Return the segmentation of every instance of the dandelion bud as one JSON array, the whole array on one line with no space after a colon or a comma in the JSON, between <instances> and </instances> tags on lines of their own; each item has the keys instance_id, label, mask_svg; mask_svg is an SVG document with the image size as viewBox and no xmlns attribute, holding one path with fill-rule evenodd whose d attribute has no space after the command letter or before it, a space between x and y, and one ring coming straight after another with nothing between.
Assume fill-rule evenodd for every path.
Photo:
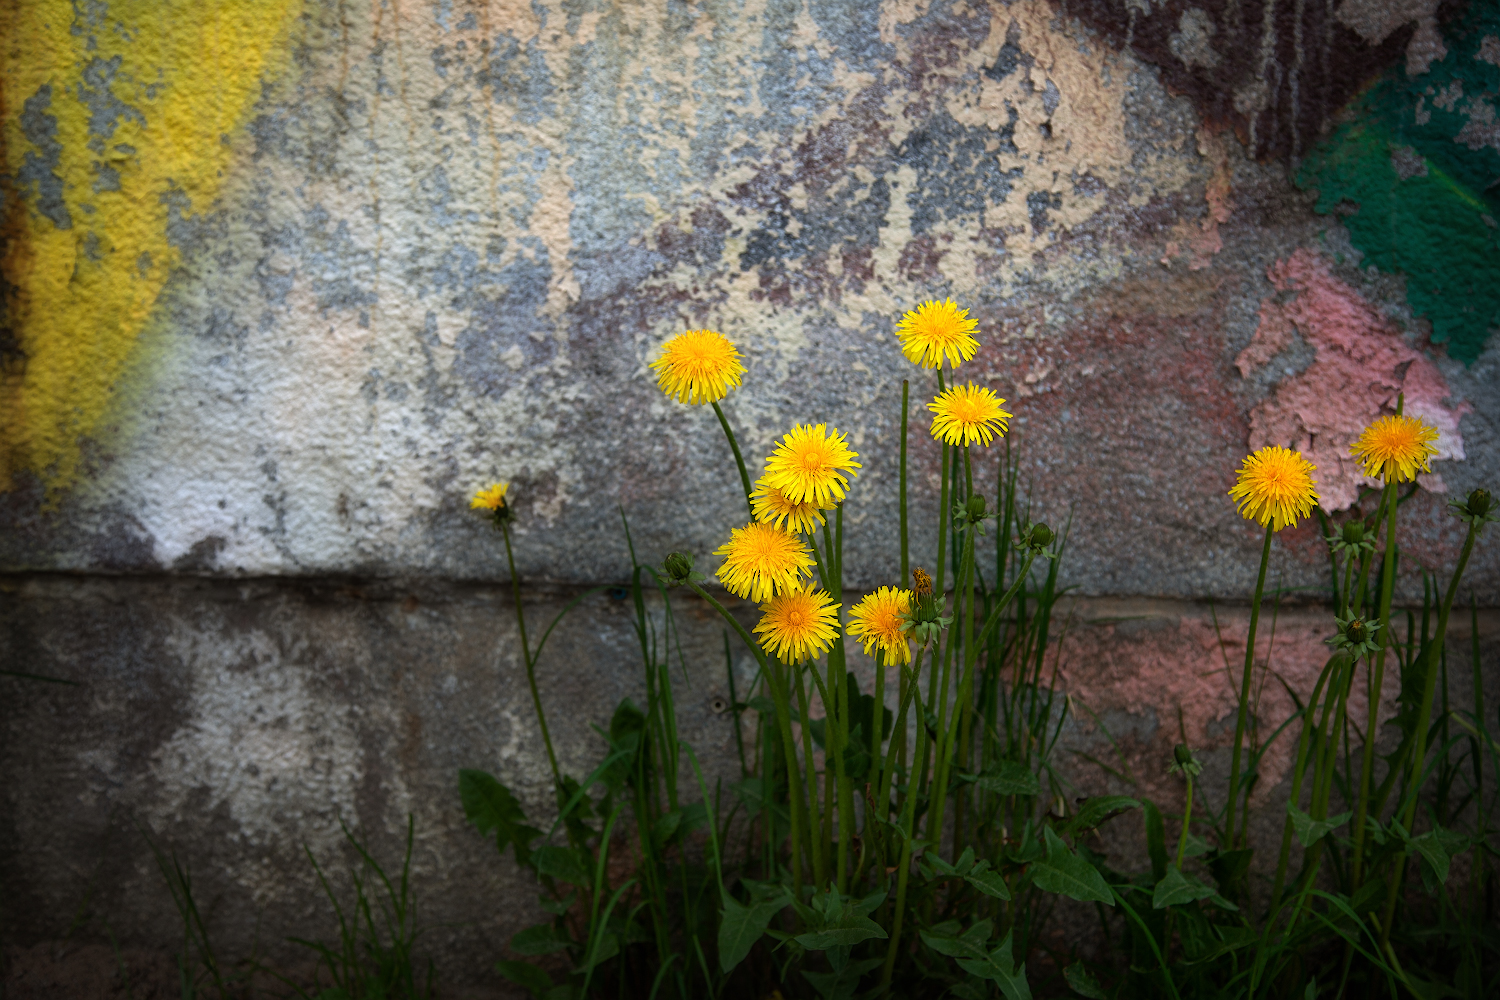
<instances>
[{"instance_id":1,"label":"dandelion bud","mask_svg":"<svg viewBox=\"0 0 1500 1000\"><path fill-rule=\"evenodd\" d=\"M1174 757L1176 764L1180 767L1187 765L1193 761L1193 756L1191 751L1185 744L1179 743L1174 748Z\"/></svg>"},{"instance_id":2,"label":"dandelion bud","mask_svg":"<svg viewBox=\"0 0 1500 1000\"><path fill-rule=\"evenodd\" d=\"M1477 488L1471 492L1468 498L1466 508L1469 514L1476 517L1484 517L1490 512L1492 499L1489 491L1482 488Z\"/></svg>"},{"instance_id":3,"label":"dandelion bud","mask_svg":"<svg viewBox=\"0 0 1500 1000\"><path fill-rule=\"evenodd\" d=\"M1030 545L1039 549L1044 548L1052 542L1055 536L1051 529L1044 523L1037 523L1031 529L1028 541Z\"/></svg>"},{"instance_id":4,"label":"dandelion bud","mask_svg":"<svg viewBox=\"0 0 1500 1000\"><path fill-rule=\"evenodd\" d=\"M915 593L918 599L931 596L933 589L933 580L922 568L914 568L912 572Z\"/></svg>"},{"instance_id":5,"label":"dandelion bud","mask_svg":"<svg viewBox=\"0 0 1500 1000\"><path fill-rule=\"evenodd\" d=\"M971 521L976 522L983 518L986 512L986 502L983 496L979 494L975 494L969 498L966 504L966 512L968 517Z\"/></svg>"},{"instance_id":6,"label":"dandelion bud","mask_svg":"<svg viewBox=\"0 0 1500 1000\"><path fill-rule=\"evenodd\" d=\"M1369 633L1365 621L1356 617L1347 624L1345 631L1346 638L1350 644L1358 645L1366 641Z\"/></svg>"},{"instance_id":7,"label":"dandelion bud","mask_svg":"<svg viewBox=\"0 0 1500 1000\"><path fill-rule=\"evenodd\" d=\"M1341 534L1343 542L1347 545L1354 546L1359 544L1364 540L1366 529L1363 520L1356 519L1346 522L1343 526Z\"/></svg>"},{"instance_id":8,"label":"dandelion bud","mask_svg":"<svg viewBox=\"0 0 1500 1000\"><path fill-rule=\"evenodd\" d=\"M694 562L692 555L680 552L671 552L664 561L664 569L670 580L674 583L680 583L686 581L691 576Z\"/></svg>"}]
</instances>

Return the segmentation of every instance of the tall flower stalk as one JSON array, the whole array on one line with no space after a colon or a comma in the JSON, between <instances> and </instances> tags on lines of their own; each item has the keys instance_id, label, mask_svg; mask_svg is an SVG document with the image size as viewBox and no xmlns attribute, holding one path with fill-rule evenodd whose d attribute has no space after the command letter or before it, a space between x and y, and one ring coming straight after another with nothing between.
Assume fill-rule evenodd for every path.
<instances>
[{"instance_id":1,"label":"tall flower stalk","mask_svg":"<svg viewBox=\"0 0 1500 1000\"><path fill-rule=\"evenodd\" d=\"M1235 823L1241 781L1241 755L1248 713L1259 616L1273 534L1308 516L1318 499L1311 473L1316 467L1297 452L1270 445L1247 457L1238 473L1236 485L1229 492L1243 517L1257 521L1265 530L1256 584L1251 604L1245 659L1242 674L1229 781L1224 850L1233 850L1235 846Z\"/></svg>"}]
</instances>

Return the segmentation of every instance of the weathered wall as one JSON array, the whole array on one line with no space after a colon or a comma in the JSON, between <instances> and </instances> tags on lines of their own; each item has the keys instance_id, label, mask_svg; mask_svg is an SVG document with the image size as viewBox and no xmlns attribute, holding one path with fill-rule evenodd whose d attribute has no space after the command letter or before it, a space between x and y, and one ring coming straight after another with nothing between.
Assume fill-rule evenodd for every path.
<instances>
[{"instance_id":1,"label":"weathered wall","mask_svg":"<svg viewBox=\"0 0 1500 1000\"><path fill-rule=\"evenodd\" d=\"M934 387L901 359L890 331L904 308L949 294L979 317L984 348L965 370L1010 400L1013 444L1042 517L1074 520L1065 578L1094 600L1168 600L1155 612L1176 639L1125 629L1110 645L1128 684L1069 678L1150 756L1171 743L1178 703L1208 745L1221 740L1222 698L1171 681L1205 656L1200 599L1244 600L1259 542L1223 494L1246 447L1289 442L1313 455L1329 511L1348 509L1361 483L1346 443L1398 393L1441 430L1441 460L1403 511L1411 555L1402 593L1420 596L1418 569L1451 566L1461 537L1443 502L1478 484L1499 485L1500 233L1500 19L1489 4L1346 0L1340 4L1101 2L401 2L151 3L9 0L1 5L0 540L7 666L82 681L83 688L6 687L7 892L26 902L7 925L55 935L82 895L107 828L129 841L128 816L173 835L224 897L312 912L294 844L330 845L337 813L390 837L410 810L430 848L420 869L438 911L485 917L490 953L514 918L494 915L493 894L520 892L460 827L451 779L456 766L486 764L531 789L540 761L493 582L502 577L495 535L465 509L472 488L497 477L515 484L522 574L561 590L625 577L622 506L644 560L681 547L705 557L743 516L728 452L712 414L667 403L645 366L664 339L688 326L721 329L748 355L749 376L724 406L753 457L796 420L828 421L848 432L865 465L849 502L852 575L860 587L895 581L895 466L901 378L913 380L916 546L930 549L937 501L922 403ZM564 743L574 756L635 674L619 610L600 597L562 634L549 689L579 715ZM1282 533L1272 574L1286 587L1322 585L1327 559L1312 525ZM146 856L131 839L98 890L164 918ZM1500 546L1478 550L1468 578L1482 607L1500 604ZM719 678L718 631L703 619L697 669ZM1292 630L1299 664L1320 649L1317 618ZM449 962L476 980L487 964L451 943ZM708 744L721 724L695 707Z\"/></svg>"}]
</instances>

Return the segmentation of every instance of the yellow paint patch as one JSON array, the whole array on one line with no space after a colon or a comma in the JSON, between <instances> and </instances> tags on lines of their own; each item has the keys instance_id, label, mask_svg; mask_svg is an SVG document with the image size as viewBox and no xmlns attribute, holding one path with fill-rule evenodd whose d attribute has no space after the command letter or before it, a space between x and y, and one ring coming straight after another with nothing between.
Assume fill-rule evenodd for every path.
<instances>
[{"instance_id":1,"label":"yellow paint patch","mask_svg":"<svg viewBox=\"0 0 1500 1000\"><path fill-rule=\"evenodd\" d=\"M7 211L0 234L4 338L0 343L0 490L15 488L17 475L30 470L53 491L68 486L78 476L81 441L97 434L160 292L182 256L167 234L170 214L201 215L213 207L235 154L231 142L261 92L262 79L281 70L289 53L288 34L303 0L119 0L76 8L67 0L0 0L0 112L0 172L11 177L2 196Z\"/></svg>"}]
</instances>

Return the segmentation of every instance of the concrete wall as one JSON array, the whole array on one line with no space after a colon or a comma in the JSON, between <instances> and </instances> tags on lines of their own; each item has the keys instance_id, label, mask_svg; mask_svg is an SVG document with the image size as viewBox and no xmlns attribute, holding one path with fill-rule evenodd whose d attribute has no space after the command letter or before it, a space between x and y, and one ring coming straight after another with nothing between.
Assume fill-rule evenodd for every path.
<instances>
[{"instance_id":1,"label":"concrete wall","mask_svg":"<svg viewBox=\"0 0 1500 1000\"><path fill-rule=\"evenodd\" d=\"M406 813L417 815L422 886L433 919L459 922L438 949L456 981L480 982L530 892L460 824L453 770L486 765L542 803L541 758L502 598L498 539L465 508L472 489L495 478L514 483L521 567L540 613L591 583L621 583L629 568L618 517L623 507L644 561L687 548L703 560L744 517L728 450L712 414L664 401L645 366L667 336L709 326L737 341L751 370L725 406L753 460L795 421L827 421L848 432L864 466L851 496L849 573L859 588L896 582L895 468L901 378L912 379L915 548L929 562L938 503L923 404L935 387L902 360L891 332L902 311L931 296L953 296L980 319L982 349L965 373L997 390L1016 414L1011 440L1040 516L1074 524L1064 579L1104 609L1144 608L1152 627L1097 625L1067 682L1136 743L1144 774L1175 740L1177 707L1207 749L1224 744L1225 693L1194 679L1222 659L1201 601L1216 598L1232 644L1260 544L1224 495L1246 448L1292 443L1313 457L1328 512L1354 505L1362 482L1346 444L1397 395L1440 429L1440 459L1404 511L1404 599L1420 599L1420 567L1447 572L1463 535L1443 503L1477 485L1499 486L1500 233L1500 21L1487 5L1347 0L1338 5L1110 2L395 2L7 2L0 5L4 166L0 168L0 554L6 667L80 682L53 688L5 677L6 928L33 939L59 935L88 891L144 941L167 941L167 901L132 821L177 844L214 892L227 941L244 944L256 910L304 933L321 919L296 844L332 853L341 815L393 850ZM567 708L563 756L582 763L613 703L638 683L623 607L606 595L588 600L549 648L545 694ZM725 721L708 708L723 672L719 628L688 603L693 684L684 727L723 753ZM1288 588L1322 586L1327 556L1311 524L1279 535L1272 578ZM1279 635L1273 662L1312 663L1329 622L1311 609ZM1500 605L1500 547L1477 550L1468 582L1482 608ZM976 472L992 482L997 449Z\"/></svg>"}]
</instances>

